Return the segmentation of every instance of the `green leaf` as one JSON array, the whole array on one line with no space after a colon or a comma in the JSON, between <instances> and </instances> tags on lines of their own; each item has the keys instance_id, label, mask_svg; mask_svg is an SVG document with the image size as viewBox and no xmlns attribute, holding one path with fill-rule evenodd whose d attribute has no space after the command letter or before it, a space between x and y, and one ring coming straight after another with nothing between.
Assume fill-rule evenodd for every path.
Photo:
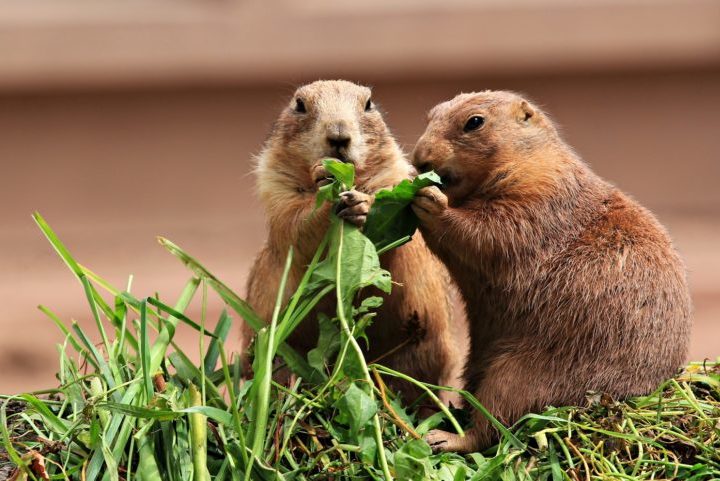
<instances>
[{"instance_id":1,"label":"green leaf","mask_svg":"<svg viewBox=\"0 0 720 481\"><path fill-rule=\"evenodd\" d=\"M354 383L352 383L344 395L337 401L335 405L339 411L337 421L349 426L351 435L355 438L358 433L370 420L377 411L377 405L369 395Z\"/></svg>"},{"instance_id":2,"label":"green leaf","mask_svg":"<svg viewBox=\"0 0 720 481\"><path fill-rule=\"evenodd\" d=\"M335 203L338 199L340 192L348 190L352 188L354 184L355 170L353 164L341 162L335 159L324 159L323 164L328 173L335 178L333 181L319 188L316 197L316 208L320 207L324 202Z\"/></svg>"},{"instance_id":3,"label":"green leaf","mask_svg":"<svg viewBox=\"0 0 720 481\"><path fill-rule=\"evenodd\" d=\"M168 421L176 419L183 416L183 413L165 409L153 409L136 406L128 404L109 402L105 402L97 405L98 409L104 409L114 413L121 413L130 416L143 419L150 419L162 421Z\"/></svg>"},{"instance_id":4,"label":"green leaf","mask_svg":"<svg viewBox=\"0 0 720 481\"><path fill-rule=\"evenodd\" d=\"M395 468L398 479L417 480L425 480L430 478L429 475L432 469L429 458L433 451L423 439L418 440L412 440L401 446L394 456L395 464Z\"/></svg>"},{"instance_id":5,"label":"green leaf","mask_svg":"<svg viewBox=\"0 0 720 481\"><path fill-rule=\"evenodd\" d=\"M339 351L340 343L340 332L338 328L327 315L321 313L318 315L319 333L317 347L309 351L307 356L309 365L319 371L323 371L330 362L330 358Z\"/></svg>"},{"instance_id":6,"label":"green leaf","mask_svg":"<svg viewBox=\"0 0 720 481\"><path fill-rule=\"evenodd\" d=\"M422 188L441 183L439 176L433 172L427 172L416 177L413 181L405 180L390 190L382 190L375 194L375 200L372 206L364 228L365 234L379 249L401 238L413 235L418 225L417 219L411 209L410 205L417 192Z\"/></svg>"},{"instance_id":7,"label":"green leaf","mask_svg":"<svg viewBox=\"0 0 720 481\"><path fill-rule=\"evenodd\" d=\"M344 233L342 260L342 283L341 287L345 295L345 300L350 300L359 289L372 285L387 293L391 292L391 278L389 272L380 268L380 263L374 246L360 230L353 226L345 226Z\"/></svg>"},{"instance_id":8,"label":"green leaf","mask_svg":"<svg viewBox=\"0 0 720 481\"><path fill-rule=\"evenodd\" d=\"M325 169L336 179L344 185L347 190L354 186L355 170L353 163L347 163L341 162L335 159L326 159L322 161Z\"/></svg>"},{"instance_id":9,"label":"green leaf","mask_svg":"<svg viewBox=\"0 0 720 481\"><path fill-rule=\"evenodd\" d=\"M358 442L361 449L360 454L360 459L365 463L369 465L374 465L377 453L377 445L375 441L373 433L368 431L360 435Z\"/></svg>"},{"instance_id":10,"label":"green leaf","mask_svg":"<svg viewBox=\"0 0 720 481\"><path fill-rule=\"evenodd\" d=\"M389 294L392 286L390 273L380 267L380 263L375 248L368 238L356 227L348 224L344 226L343 233L341 267L342 271L341 288L345 302L351 301L358 290L364 287L374 286ZM335 276L339 239L335 238L331 241L330 256L318 265L314 276L316 282L333 281Z\"/></svg>"},{"instance_id":11,"label":"green leaf","mask_svg":"<svg viewBox=\"0 0 720 481\"><path fill-rule=\"evenodd\" d=\"M232 415L226 411L216 408L208 406L192 406L187 408L178 411L178 412L191 414L196 413L201 414L206 417L212 419L225 426L232 426L233 422Z\"/></svg>"},{"instance_id":12,"label":"green leaf","mask_svg":"<svg viewBox=\"0 0 720 481\"><path fill-rule=\"evenodd\" d=\"M553 481L563 481L562 470L554 445L554 443L550 440L549 446L549 460L551 468L552 477Z\"/></svg>"}]
</instances>

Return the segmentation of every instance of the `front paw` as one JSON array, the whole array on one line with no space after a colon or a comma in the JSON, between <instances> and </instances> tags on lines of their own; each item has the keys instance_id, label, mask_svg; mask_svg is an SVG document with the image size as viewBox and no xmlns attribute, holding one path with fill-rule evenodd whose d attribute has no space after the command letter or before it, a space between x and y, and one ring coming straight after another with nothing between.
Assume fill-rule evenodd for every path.
<instances>
[{"instance_id":1,"label":"front paw","mask_svg":"<svg viewBox=\"0 0 720 481\"><path fill-rule=\"evenodd\" d=\"M311 177L317 189L332 182L333 178L329 174L324 166L322 161L318 161L311 169Z\"/></svg>"},{"instance_id":2,"label":"front paw","mask_svg":"<svg viewBox=\"0 0 720 481\"><path fill-rule=\"evenodd\" d=\"M436 429L428 432L424 437L424 439L435 453L444 452L450 452L467 453L477 451L480 447L477 432L473 429L464 432L464 436Z\"/></svg>"},{"instance_id":3,"label":"front paw","mask_svg":"<svg viewBox=\"0 0 720 481\"><path fill-rule=\"evenodd\" d=\"M442 215L448 207L448 200L446 195L436 186L431 186L420 189L413 200L412 209L418 217L423 225L431 224L435 222L438 216Z\"/></svg>"},{"instance_id":4,"label":"front paw","mask_svg":"<svg viewBox=\"0 0 720 481\"><path fill-rule=\"evenodd\" d=\"M434 453L444 452L449 450L450 441L454 434L444 431L435 429L430 431L424 436L424 440L428 443Z\"/></svg>"},{"instance_id":5,"label":"front paw","mask_svg":"<svg viewBox=\"0 0 720 481\"><path fill-rule=\"evenodd\" d=\"M364 226L373 200L373 196L356 190L352 190L340 193L340 200L336 208L336 213L338 217L360 228Z\"/></svg>"}]
</instances>

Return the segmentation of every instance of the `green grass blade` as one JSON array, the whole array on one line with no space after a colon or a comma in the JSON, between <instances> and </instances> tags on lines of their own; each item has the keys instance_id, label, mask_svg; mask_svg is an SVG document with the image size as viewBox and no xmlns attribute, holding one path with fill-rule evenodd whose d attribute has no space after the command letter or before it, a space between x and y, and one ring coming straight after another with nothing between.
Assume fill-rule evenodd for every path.
<instances>
[{"instance_id":1,"label":"green grass blade","mask_svg":"<svg viewBox=\"0 0 720 481\"><path fill-rule=\"evenodd\" d=\"M258 337L259 344L256 354L255 363L260 368L256 370L254 381L250 393L250 401L253 405L254 418L249 433L252 443L251 448L253 456L250 461L251 468L254 458L261 458L264 447L266 428L268 424L270 392L272 377L272 366L275 355L275 337L279 315L285 294L285 289L293 258L293 249L290 248L286 258L286 262L278 291L271 321L267 329L267 335ZM246 480L249 479L250 467L246 472Z\"/></svg>"},{"instance_id":2,"label":"green grass blade","mask_svg":"<svg viewBox=\"0 0 720 481\"><path fill-rule=\"evenodd\" d=\"M242 299L211 273L195 259L169 240L159 237L157 241L173 255L179 259L198 276L203 278L231 308L241 316L256 332L267 324L259 317L248 303ZM306 360L287 344L283 343L278 347L277 352L295 373L307 380L319 381L323 379L322 375L310 367Z\"/></svg>"},{"instance_id":3,"label":"green grass blade","mask_svg":"<svg viewBox=\"0 0 720 481\"><path fill-rule=\"evenodd\" d=\"M157 299L153 297L147 297L146 302L158 308L158 312L165 312L169 314L173 317L186 324L198 332L202 332L206 335L210 337L216 337L213 333L208 331L204 331L200 325L190 319L182 313L163 303Z\"/></svg>"},{"instance_id":4,"label":"green grass blade","mask_svg":"<svg viewBox=\"0 0 720 481\"><path fill-rule=\"evenodd\" d=\"M61 258L72 272L79 278L83 277L83 272L68 250L42 216L37 211L32 216L38 226Z\"/></svg>"},{"instance_id":5,"label":"green grass blade","mask_svg":"<svg viewBox=\"0 0 720 481\"><path fill-rule=\"evenodd\" d=\"M3 448L5 449L5 454L13 464L19 468L24 472L26 472L25 462L23 461L21 456L16 450L11 439L11 434L8 428L7 405L10 400L9 398L0 405L0 434Z\"/></svg>"},{"instance_id":6,"label":"green grass blade","mask_svg":"<svg viewBox=\"0 0 720 481\"><path fill-rule=\"evenodd\" d=\"M63 437L67 434L69 424L56 416L48 407L46 403L34 396L29 394L23 394L18 397L23 400L33 407L36 411L43 419L47 426L51 428L54 432Z\"/></svg>"},{"instance_id":7,"label":"green grass blade","mask_svg":"<svg viewBox=\"0 0 720 481\"><path fill-rule=\"evenodd\" d=\"M214 331L213 338L210 343L206 354L204 358L204 367L206 372L212 372L217 364L218 359L220 352L220 347L223 342L225 342L232 326L232 319L228 314L226 310L223 310Z\"/></svg>"},{"instance_id":8,"label":"green grass blade","mask_svg":"<svg viewBox=\"0 0 720 481\"><path fill-rule=\"evenodd\" d=\"M149 334L147 328L147 323L146 302L141 302L140 315L140 337L141 341L140 352L141 370L146 402L149 403L153 396L152 372L150 372L150 366L151 360Z\"/></svg>"},{"instance_id":9,"label":"green grass blade","mask_svg":"<svg viewBox=\"0 0 720 481\"><path fill-rule=\"evenodd\" d=\"M89 354L86 359L96 366L105 380L106 383L109 389L113 389L118 385L105 359L90 340L77 322L73 322L72 327ZM114 392L114 397L118 398L121 394L118 392Z\"/></svg>"},{"instance_id":10,"label":"green grass blade","mask_svg":"<svg viewBox=\"0 0 720 481\"><path fill-rule=\"evenodd\" d=\"M55 313L48 308L42 305L38 305L38 309L49 317L54 323L61 331L71 344L75 350L79 353L81 353L85 351L80 344L72 334L72 333L59 318Z\"/></svg>"},{"instance_id":11,"label":"green grass blade","mask_svg":"<svg viewBox=\"0 0 720 481\"><path fill-rule=\"evenodd\" d=\"M188 357L185 353L178 349L168 355L168 360L177 371L178 376L185 384L199 384L203 378L201 371ZM213 400L216 405L221 405L224 409L225 405L222 396L218 388L207 378L205 378L205 386L208 394L208 398Z\"/></svg>"},{"instance_id":12,"label":"green grass blade","mask_svg":"<svg viewBox=\"0 0 720 481\"><path fill-rule=\"evenodd\" d=\"M178 321L178 319L171 315L166 322L151 349L151 357L150 372L155 372L159 370L166 353L167 349L173 338ZM194 296L201 280L197 278L192 278L187 283L173 309L181 314L187 308Z\"/></svg>"},{"instance_id":13,"label":"green grass blade","mask_svg":"<svg viewBox=\"0 0 720 481\"><path fill-rule=\"evenodd\" d=\"M143 481L164 481L160 473L155 456L155 452L152 437L148 435L146 435L139 440L139 454L138 477Z\"/></svg>"}]
</instances>

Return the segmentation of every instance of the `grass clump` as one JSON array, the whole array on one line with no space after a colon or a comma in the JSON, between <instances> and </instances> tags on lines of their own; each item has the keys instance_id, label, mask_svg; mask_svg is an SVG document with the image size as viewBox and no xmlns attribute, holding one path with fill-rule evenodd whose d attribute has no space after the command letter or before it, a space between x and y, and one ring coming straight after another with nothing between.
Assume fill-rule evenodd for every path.
<instances>
[{"instance_id":1,"label":"grass clump","mask_svg":"<svg viewBox=\"0 0 720 481\"><path fill-rule=\"evenodd\" d=\"M437 180L431 173L379 195L364 233L335 219L294 294L288 299L278 296L272 319L261 320L249 305L191 256L165 238L159 242L190 269L193 275L172 305L156 296L137 297L127 288L117 288L77 262L40 215L34 216L39 226L79 282L88 301L97 332L91 336L76 324L66 325L49 308L40 307L64 334L59 348L59 387L46 392L0 397L0 479L27 480L69 479L87 481L177 481L357 479L482 480L719 479L720 471L720 367L716 364L693 364L651 395L618 402L600 394L588 396L588 406L550 408L541 414L529 414L509 430L492 419L502 435L498 445L485 452L461 456L453 453L433 454L421 436L436 426L461 432L466 414L437 403L438 413L422 421L385 386L388 379L397 376L416 383L435 402L437 390L450 388L426 385L378 364L368 365L362 354L363 333L383 299L362 295L370 285L389 293L392 288L390 274L379 266L378 254L408 241L417 224L408 206L416 190ZM240 359L225 352L224 344L239 317L256 329L252 379L244 380ZM319 322L319 345L303 357L284 342L300 322ZM193 321L184 312L196 296L205 304L211 292L221 297L227 307L210 331L204 315ZM354 184L352 165L327 162L326 168L338 179L321 190L317 202L335 202L340 191ZM179 323L197 330L202 360L197 364L173 342ZM291 385L278 384L272 379L279 360L298 376ZM315 306L328 295L337 300L337 311L308 319ZM468 392L459 391L469 405L487 413ZM287 268L279 292L283 294Z\"/></svg>"}]
</instances>

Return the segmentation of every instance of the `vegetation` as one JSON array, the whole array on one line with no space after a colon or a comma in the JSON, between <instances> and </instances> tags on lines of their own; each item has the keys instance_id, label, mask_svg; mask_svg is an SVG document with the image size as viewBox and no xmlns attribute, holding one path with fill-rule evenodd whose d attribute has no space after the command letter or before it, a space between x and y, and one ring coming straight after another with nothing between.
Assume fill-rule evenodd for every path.
<instances>
[{"instance_id":1,"label":"vegetation","mask_svg":"<svg viewBox=\"0 0 720 481\"><path fill-rule=\"evenodd\" d=\"M493 420L501 434L501 443L486 452L467 455L433 454L421 436L434 427L461 432L467 413L442 406L434 393L449 388L422 384L381 365L368 364L362 354L363 333L383 299L363 296L363 289L371 285L389 293L393 287L389 273L381 268L377 255L407 241L417 226L408 205L417 190L438 180L432 173L379 195L364 232L335 219L294 294L286 301L279 294L271 320L261 320L248 304L180 247L163 238L159 242L190 269L193 275L172 305L156 296L137 298L129 287L119 289L77 262L40 215L34 215L39 227L82 286L98 331L92 337L74 322L68 326L47 307L40 307L64 334L59 348L58 388L39 393L0 397L0 479L28 480L67 479L88 481L265 480L358 479L477 480L718 479L720 470L720 365L695 363L650 395L618 403L600 394L588 396L588 406L551 408L543 413L527 415L510 430ZM223 349L234 320L242 318L258 332L253 346L252 379L243 380L242 363ZM422 421L387 388L386 380L399 376L420 386L437 406L437 413ZM300 322L319 322L320 336L317 347L304 358L284 342ZM321 189L317 202L336 202L340 191L354 184L352 165L326 162L336 181ZM199 364L177 346L173 337L180 323L198 331ZM227 307L210 331L204 310L209 295L219 295ZM337 299L337 311L307 318L317 303L328 295ZM272 373L281 363L298 375L289 385L275 383ZM203 305L201 319L192 320L183 313L194 298L199 297ZM469 405L490 415L468 392L459 391ZM284 292L291 252L279 292Z\"/></svg>"}]
</instances>

